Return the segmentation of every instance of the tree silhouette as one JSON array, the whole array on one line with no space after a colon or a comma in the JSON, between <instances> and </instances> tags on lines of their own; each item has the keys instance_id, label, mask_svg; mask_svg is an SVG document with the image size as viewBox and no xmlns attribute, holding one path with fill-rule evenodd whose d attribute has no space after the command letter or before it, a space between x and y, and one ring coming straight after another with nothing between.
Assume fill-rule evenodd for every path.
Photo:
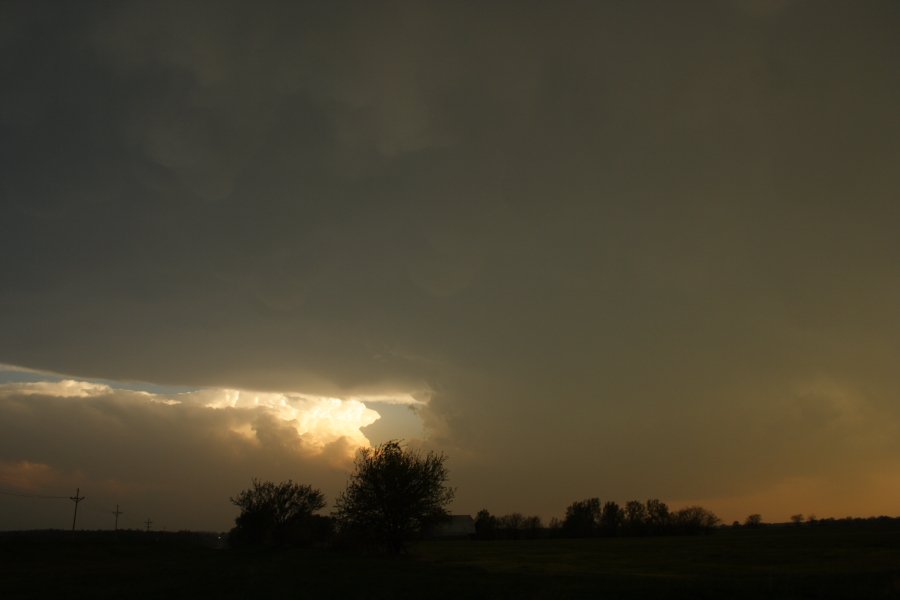
<instances>
[{"instance_id":1,"label":"tree silhouette","mask_svg":"<svg viewBox=\"0 0 900 600\"><path fill-rule=\"evenodd\" d=\"M760 514L751 514L745 519L744 526L751 528L759 528L762 524L762 518Z\"/></svg>"},{"instance_id":2,"label":"tree silhouette","mask_svg":"<svg viewBox=\"0 0 900 600\"><path fill-rule=\"evenodd\" d=\"M511 539L518 539L524 527L526 519L524 515L518 512L514 512L501 516L498 520L499 528L505 537Z\"/></svg>"},{"instance_id":3,"label":"tree silhouette","mask_svg":"<svg viewBox=\"0 0 900 600\"><path fill-rule=\"evenodd\" d=\"M236 525L230 535L230 541L236 545L281 545L291 543L301 543L310 541L323 526L314 517L313 513L325 506L324 494L308 485L295 483L289 480L281 483L262 481L253 478L252 487L244 490L229 500L242 510L235 520Z\"/></svg>"},{"instance_id":4,"label":"tree silhouette","mask_svg":"<svg viewBox=\"0 0 900 600\"><path fill-rule=\"evenodd\" d=\"M454 490L446 485L448 474L445 464L446 456L429 452L424 455L403 447L399 441L392 440L378 447L360 449L355 460L355 469L346 488L337 499L335 514L342 531L358 536L380 545L390 553L402 553L407 539L427 526L447 517L446 507L454 498Z\"/></svg>"},{"instance_id":5,"label":"tree silhouette","mask_svg":"<svg viewBox=\"0 0 900 600\"><path fill-rule=\"evenodd\" d=\"M603 535L612 536L618 535L620 527L623 521L623 515L620 507L615 501L609 501L604 504L602 514L600 520L600 528Z\"/></svg>"},{"instance_id":6,"label":"tree silhouette","mask_svg":"<svg viewBox=\"0 0 900 600\"><path fill-rule=\"evenodd\" d=\"M706 533L710 532L720 521L718 517L710 511L699 506L690 506L679 510L673 516L674 525L678 532L687 534Z\"/></svg>"},{"instance_id":7,"label":"tree silhouette","mask_svg":"<svg viewBox=\"0 0 900 600\"><path fill-rule=\"evenodd\" d=\"M541 531L543 528L543 524L541 519L538 515L534 515L525 518L523 525L523 528L526 533L526 536L530 538L535 538L539 536Z\"/></svg>"},{"instance_id":8,"label":"tree silhouette","mask_svg":"<svg viewBox=\"0 0 900 600\"><path fill-rule=\"evenodd\" d=\"M636 500L631 500L626 503L624 511L624 521L626 530L633 535L643 533L646 526L647 518L647 510L644 504Z\"/></svg>"},{"instance_id":9,"label":"tree silhouette","mask_svg":"<svg viewBox=\"0 0 900 600\"><path fill-rule=\"evenodd\" d=\"M486 509L482 509L477 514L474 525L476 532L476 536L480 539L492 539L496 536L499 523L498 518L490 514L490 512Z\"/></svg>"},{"instance_id":10,"label":"tree silhouette","mask_svg":"<svg viewBox=\"0 0 900 600\"><path fill-rule=\"evenodd\" d=\"M579 501L574 502L567 508L562 527L565 533L570 536L579 537L587 537L595 534L599 525L602 514L600 499L595 497Z\"/></svg>"},{"instance_id":11,"label":"tree silhouette","mask_svg":"<svg viewBox=\"0 0 900 600\"><path fill-rule=\"evenodd\" d=\"M649 499L644 503L634 500L627 502L624 507L612 501L601 504L598 498L590 498L572 503L566 510L565 518L561 524L557 524L558 532L551 531L555 528L552 523L548 535L561 535L565 537L656 535L709 533L721 522L713 512L699 506L690 506L671 513L666 503L656 499Z\"/></svg>"},{"instance_id":12,"label":"tree silhouette","mask_svg":"<svg viewBox=\"0 0 900 600\"><path fill-rule=\"evenodd\" d=\"M671 522L671 518L668 506L663 502L657 499L648 499L646 502L647 526L651 533L656 534L663 533L669 529Z\"/></svg>"}]
</instances>

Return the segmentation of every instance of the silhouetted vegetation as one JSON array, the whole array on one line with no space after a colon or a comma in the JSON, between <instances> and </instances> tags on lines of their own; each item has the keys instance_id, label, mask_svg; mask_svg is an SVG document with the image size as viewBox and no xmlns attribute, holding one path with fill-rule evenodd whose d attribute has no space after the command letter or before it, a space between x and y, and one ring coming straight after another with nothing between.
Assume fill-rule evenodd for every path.
<instances>
[{"instance_id":1,"label":"silhouetted vegetation","mask_svg":"<svg viewBox=\"0 0 900 600\"><path fill-rule=\"evenodd\" d=\"M540 537L545 537L545 530L539 516L526 516L517 512L512 513L498 517L491 515L487 509L482 509L477 515L475 520L476 538L485 540L492 539L534 539Z\"/></svg>"},{"instance_id":2,"label":"silhouetted vegetation","mask_svg":"<svg viewBox=\"0 0 900 600\"><path fill-rule=\"evenodd\" d=\"M631 500L626 503L624 511L624 529L626 534L631 535L642 535L646 532L648 520L648 511L646 506L642 503L636 500Z\"/></svg>"},{"instance_id":3,"label":"silhouetted vegetation","mask_svg":"<svg viewBox=\"0 0 900 600\"><path fill-rule=\"evenodd\" d=\"M646 503L647 514L646 519L647 532L651 534L662 534L667 532L669 528L671 520L669 509L665 503L657 499L649 499Z\"/></svg>"},{"instance_id":4,"label":"silhouetted vegetation","mask_svg":"<svg viewBox=\"0 0 900 600\"><path fill-rule=\"evenodd\" d=\"M404 598L427 596L436 598L653 597L682 598L897 598L900 518L820 519L794 514L789 523L763 525L760 514L749 515L744 526L721 527L715 514L697 505L672 510L660 500L618 502L589 498L568 505L563 519L553 519L546 528L539 517L515 512L497 516L482 508L474 520L476 542L458 538L453 541L419 539L420 532L443 517L453 492L448 486L444 455L414 453L394 441L359 453L351 479L335 508L341 531L335 532L330 518L314 514L326 505L322 493L307 485L257 481L230 500L242 510L230 535L232 546L264 546L263 551L229 551L221 534L127 530L0 532L0 578L3 598L40 598L65 594L67 598L275 597L296 595L299 582L305 594L327 597ZM342 551L348 539L395 553L408 549L405 560L391 560ZM694 536L715 530L716 536Z\"/></svg>"},{"instance_id":5,"label":"silhouetted vegetation","mask_svg":"<svg viewBox=\"0 0 900 600\"><path fill-rule=\"evenodd\" d=\"M573 502L566 510L564 519L562 525L562 530L565 535L572 537L587 537L596 535L599 529L602 510L599 498L594 497L579 501Z\"/></svg>"},{"instance_id":6,"label":"silhouetted vegetation","mask_svg":"<svg viewBox=\"0 0 900 600\"><path fill-rule=\"evenodd\" d=\"M602 504L598 498L589 498L584 500L573 502L566 510L560 533L567 537L599 537L687 534L708 533L719 523L718 517L709 510L696 506L687 507L671 513L667 505L658 499L648 499L645 504L635 500L628 501L623 508L613 500Z\"/></svg>"},{"instance_id":7,"label":"silhouetted vegetation","mask_svg":"<svg viewBox=\"0 0 900 600\"><path fill-rule=\"evenodd\" d=\"M762 518L760 514L751 514L745 519L744 526L751 528L757 528L763 525Z\"/></svg>"},{"instance_id":8,"label":"silhouetted vegetation","mask_svg":"<svg viewBox=\"0 0 900 600\"><path fill-rule=\"evenodd\" d=\"M229 536L229 542L234 546L264 546L302 545L328 538L331 532L331 519L312 513L325 507L324 494L310 486L289 481L278 483L253 479L251 488L243 490L230 501L241 509Z\"/></svg>"},{"instance_id":9,"label":"silhouetted vegetation","mask_svg":"<svg viewBox=\"0 0 900 600\"><path fill-rule=\"evenodd\" d=\"M495 539L500 521L486 509L482 509L477 514L475 520L476 537L479 539Z\"/></svg>"},{"instance_id":10,"label":"silhouetted vegetation","mask_svg":"<svg viewBox=\"0 0 900 600\"><path fill-rule=\"evenodd\" d=\"M393 554L403 552L406 542L428 526L448 517L446 507L454 498L454 490L446 485L448 475L445 455L432 452L424 454L405 448L397 441L390 441L378 447L360 449L355 460L355 469L344 492L338 497L334 513L342 535L370 546L375 546Z\"/></svg>"},{"instance_id":11,"label":"silhouetted vegetation","mask_svg":"<svg viewBox=\"0 0 900 600\"><path fill-rule=\"evenodd\" d=\"M672 529L673 533L687 534L708 533L712 531L715 526L719 524L720 520L714 513L700 506L690 506L677 510L672 517Z\"/></svg>"},{"instance_id":12,"label":"silhouetted vegetation","mask_svg":"<svg viewBox=\"0 0 900 600\"><path fill-rule=\"evenodd\" d=\"M622 511L616 502L609 501L604 504L600 520L600 530L604 535L611 536L616 536L619 532L623 519Z\"/></svg>"}]
</instances>

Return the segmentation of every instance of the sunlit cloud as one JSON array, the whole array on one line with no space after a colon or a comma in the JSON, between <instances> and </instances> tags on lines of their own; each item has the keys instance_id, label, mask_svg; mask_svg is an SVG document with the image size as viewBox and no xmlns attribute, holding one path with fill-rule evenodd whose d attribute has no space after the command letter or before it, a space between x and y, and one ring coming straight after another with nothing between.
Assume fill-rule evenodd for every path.
<instances>
[{"instance_id":1,"label":"sunlit cloud","mask_svg":"<svg viewBox=\"0 0 900 600\"><path fill-rule=\"evenodd\" d=\"M60 381L47 381L0 384L0 393L16 393L24 395L42 395L56 397L71 397L80 398L100 396L111 393L112 389L109 385L67 379Z\"/></svg>"},{"instance_id":2,"label":"sunlit cloud","mask_svg":"<svg viewBox=\"0 0 900 600\"><path fill-rule=\"evenodd\" d=\"M108 384L72 379L63 379L56 381L23 381L0 383L0 398L14 396L42 396L58 398L96 398L113 395L129 398L133 401L200 407L211 410L231 410L234 422L229 425L230 431L252 441L258 438L255 422L260 414L264 414L295 429L298 442L305 452L322 453L329 446L339 442L351 456L358 448L371 446L362 429L380 420L381 414L367 405L375 404L421 407L428 404L408 393L359 395L343 398L295 393L264 392L223 388L206 388L172 394L156 393L114 387ZM18 368L19 373L28 373L37 377L40 373Z\"/></svg>"},{"instance_id":3,"label":"sunlit cloud","mask_svg":"<svg viewBox=\"0 0 900 600\"><path fill-rule=\"evenodd\" d=\"M355 395L347 397L346 400L351 400L366 403L375 403L393 405L404 405L414 407L427 405L427 401L420 399L409 393L399 393L395 394L378 394L362 396Z\"/></svg>"},{"instance_id":4,"label":"sunlit cloud","mask_svg":"<svg viewBox=\"0 0 900 600\"><path fill-rule=\"evenodd\" d=\"M229 389L207 389L180 394L179 398L186 402L201 402L203 406L212 409L240 409L263 410L284 421L293 425L304 445L321 451L328 445L344 437L353 452L358 447L369 447L369 441L360 429L372 424L380 418L379 413L369 408L361 400L296 394L258 392ZM246 433L246 426L239 430Z\"/></svg>"}]
</instances>

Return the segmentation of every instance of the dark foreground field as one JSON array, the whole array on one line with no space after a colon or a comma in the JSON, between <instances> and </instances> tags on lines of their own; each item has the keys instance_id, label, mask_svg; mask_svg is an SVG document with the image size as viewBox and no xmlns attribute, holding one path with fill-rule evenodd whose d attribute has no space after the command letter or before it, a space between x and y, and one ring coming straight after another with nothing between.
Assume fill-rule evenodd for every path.
<instances>
[{"instance_id":1,"label":"dark foreground field","mask_svg":"<svg viewBox=\"0 0 900 600\"><path fill-rule=\"evenodd\" d=\"M147 534L118 539L77 534L58 539L0 535L0 598L41 598L55 596L70 598L412 598L561 598L580 597L635 598L900 598L900 530L894 525L887 527L772 528L757 530L724 530L708 536L689 537L518 541L436 541L414 544L408 557L393 559L343 555L335 552L306 550L251 552L219 550L172 536Z\"/></svg>"}]
</instances>

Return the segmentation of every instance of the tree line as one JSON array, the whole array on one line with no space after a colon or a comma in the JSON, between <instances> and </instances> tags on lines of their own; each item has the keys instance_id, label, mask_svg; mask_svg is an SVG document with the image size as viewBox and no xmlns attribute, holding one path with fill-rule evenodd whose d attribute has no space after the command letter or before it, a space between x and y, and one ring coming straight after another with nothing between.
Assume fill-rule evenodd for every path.
<instances>
[{"instance_id":1,"label":"tree line","mask_svg":"<svg viewBox=\"0 0 900 600\"><path fill-rule=\"evenodd\" d=\"M657 499L650 499L645 502L630 500L623 507L613 501L602 503L599 498L593 497L574 502L568 506L563 520L553 519L546 528L542 527L539 516L525 517L518 513L496 517L484 508L479 512L475 521L476 537L480 539L513 539L543 537L609 537L708 533L721 522L713 512L698 506L691 506L672 512L665 503Z\"/></svg>"},{"instance_id":2,"label":"tree line","mask_svg":"<svg viewBox=\"0 0 900 600\"><path fill-rule=\"evenodd\" d=\"M331 516L316 514L327 505L323 493L309 485L289 481L278 483L253 479L251 486L230 499L240 510L228 540L234 547L304 545L321 543L346 544L376 549L392 554L403 553L406 543L449 517L447 509L456 491L447 485L446 455L431 452L421 453L392 440L377 447L361 449L358 453L346 489L338 495ZM692 506L673 511L661 500L629 501L622 506L612 500L602 503L598 497L573 502L567 507L563 520L553 519L546 528L539 517L515 513L496 517L484 508L475 518L475 538L480 539L523 539L541 537L597 537L693 534L709 532L720 522L717 516L702 507Z\"/></svg>"}]
</instances>

